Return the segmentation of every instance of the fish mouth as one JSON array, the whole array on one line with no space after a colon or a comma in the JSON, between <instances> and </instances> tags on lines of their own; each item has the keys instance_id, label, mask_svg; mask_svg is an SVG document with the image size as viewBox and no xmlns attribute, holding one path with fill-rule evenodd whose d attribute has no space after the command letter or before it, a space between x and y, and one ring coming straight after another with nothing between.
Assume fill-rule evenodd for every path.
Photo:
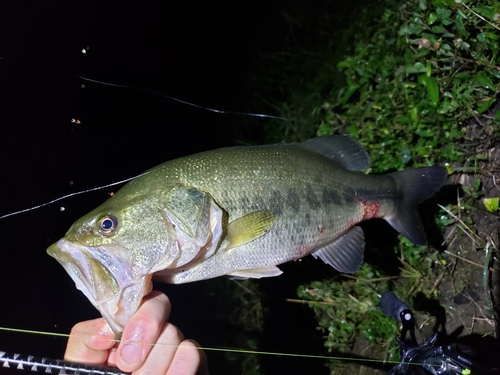
<instances>
[{"instance_id":1,"label":"fish mouth","mask_svg":"<svg viewBox=\"0 0 500 375\"><path fill-rule=\"evenodd\" d=\"M100 312L116 335L120 336L127 321L137 311L143 297L151 291L151 275L133 277L129 266L124 261L112 256L103 246L93 247L87 247L67 240L63 238L49 247L46 252L58 261L75 282L76 286Z\"/></svg>"}]
</instances>

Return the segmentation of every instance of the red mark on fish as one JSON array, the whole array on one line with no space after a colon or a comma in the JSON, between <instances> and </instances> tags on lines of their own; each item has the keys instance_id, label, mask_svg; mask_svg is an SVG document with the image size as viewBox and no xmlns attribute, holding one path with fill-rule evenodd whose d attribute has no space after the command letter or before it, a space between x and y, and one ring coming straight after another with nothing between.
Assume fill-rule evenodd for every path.
<instances>
[{"instance_id":1,"label":"red mark on fish","mask_svg":"<svg viewBox=\"0 0 500 375\"><path fill-rule=\"evenodd\" d=\"M303 245L301 245L297 250L297 252L298 256L296 260L305 256L310 253L311 247Z\"/></svg>"},{"instance_id":2,"label":"red mark on fish","mask_svg":"<svg viewBox=\"0 0 500 375\"><path fill-rule=\"evenodd\" d=\"M362 221L371 219L378 216L377 215L379 210L379 202L368 202L364 200L360 200L360 201L363 211Z\"/></svg>"}]
</instances>

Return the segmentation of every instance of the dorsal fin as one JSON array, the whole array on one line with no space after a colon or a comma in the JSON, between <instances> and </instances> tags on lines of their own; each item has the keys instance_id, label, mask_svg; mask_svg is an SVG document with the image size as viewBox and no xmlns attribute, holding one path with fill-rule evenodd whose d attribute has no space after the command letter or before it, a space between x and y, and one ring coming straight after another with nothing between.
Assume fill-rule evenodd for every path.
<instances>
[{"instance_id":1,"label":"dorsal fin","mask_svg":"<svg viewBox=\"0 0 500 375\"><path fill-rule=\"evenodd\" d=\"M342 166L348 170L361 170L367 167L370 162L369 155L358 142L349 136L343 135L329 135L310 139L298 144L301 147L321 154L327 157Z\"/></svg>"}]
</instances>

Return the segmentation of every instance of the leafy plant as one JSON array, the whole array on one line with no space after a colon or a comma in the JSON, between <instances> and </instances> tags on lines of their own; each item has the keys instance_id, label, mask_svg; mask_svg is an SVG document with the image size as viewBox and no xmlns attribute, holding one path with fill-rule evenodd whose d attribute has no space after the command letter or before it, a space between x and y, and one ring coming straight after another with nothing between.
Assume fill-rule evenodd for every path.
<instances>
[{"instance_id":1,"label":"leafy plant","mask_svg":"<svg viewBox=\"0 0 500 375\"><path fill-rule=\"evenodd\" d=\"M348 133L357 138L367 147L372 157L372 169L377 172L403 168L407 164L424 165L462 160L464 155L455 144L465 136L463 122L473 115L484 113L493 103L500 89L498 63L498 26L490 22L484 22L474 9L494 18L493 6L469 7L465 4L439 0L431 1L406 2L402 7L388 7L369 38L356 44L353 53L336 65L345 73L347 84L322 104L322 108L327 108L324 119L318 130L318 135L336 132Z\"/></svg>"},{"instance_id":2,"label":"leafy plant","mask_svg":"<svg viewBox=\"0 0 500 375\"><path fill-rule=\"evenodd\" d=\"M375 283L365 281L380 274L368 264L364 264L358 273L356 278L341 277L327 281L315 281L308 285L298 287L298 297L312 301L310 304L318 317L319 329L327 335L325 344L329 351L347 351L353 342L355 330L361 330L370 343L379 343L394 336L394 323L391 318L384 316L378 308L378 294L386 290L388 285L386 280Z\"/></svg>"},{"instance_id":3,"label":"leafy plant","mask_svg":"<svg viewBox=\"0 0 500 375\"><path fill-rule=\"evenodd\" d=\"M316 135L339 133L349 134L360 141L371 156L371 171L378 173L402 169L407 167L439 164L448 166L449 173L465 172L469 162L483 159L484 155L472 155L460 145L467 139L466 124L469 119L487 113L495 102L500 91L500 3L495 0L390 0L382 2L355 3L348 20L350 27L341 29L334 23L336 2L322 1L317 12L295 1L284 13L289 21L293 35L306 34L305 39L295 38L293 47L284 52L272 54L264 65L265 72L254 77L254 83L266 87L258 93L287 121L275 120L267 126L267 140L273 142L284 140L297 141ZM390 353L397 353L395 343L388 340L394 336L393 323L378 311L378 295L386 290L396 288L407 300L418 291L427 296L437 296L435 273L444 274L447 263L438 253L401 238L399 247L394 250L402 262L397 283L373 266L365 264L355 278L339 277L332 280L316 281L298 288L298 295L309 302L317 317L319 328L325 335L325 346L332 351L346 351L351 348L359 331L370 341L387 340ZM464 185L465 197L459 205L448 205L449 211L441 211L437 220L442 229L457 221L451 215L457 209L468 213L482 194L480 180L476 175L470 186ZM498 136L499 111L488 118L494 133ZM470 217L463 217L463 225L471 225ZM474 164L469 171L476 172L478 168Z\"/></svg>"}]
</instances>

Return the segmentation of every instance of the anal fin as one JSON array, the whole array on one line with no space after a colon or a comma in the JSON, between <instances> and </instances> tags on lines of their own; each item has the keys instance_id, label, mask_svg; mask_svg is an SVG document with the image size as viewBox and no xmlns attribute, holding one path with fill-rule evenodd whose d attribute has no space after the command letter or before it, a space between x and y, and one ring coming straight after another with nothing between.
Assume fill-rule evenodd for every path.
<instances>
[{"instance_id":1,"label":"anal fin","mask_svg":"<svg viewBox=\"0 0 500 375\"><path fill-rule=\"evenodd\" d=\"M274 266L268 266L270 267L265 267L252 269L240 270L235 271L227 275L235 279L243 279L252 278L259 279L265 277L273 277L281 275L282 271L278 267Z\"/></svg>"},{"instance_id":2,"label":"anal fin","mask_svg":"<svg viewBox=\"0 0 500 375\"><path fill-rule=\"evenodd\" d=\"M355 225L351 230L332 243L315 251L311 254L316 258L319 258L340 272L345 273L355 273L361 266L363 262L364 252L364 234L362 229Z\"/></svg>"}]
</instances>

